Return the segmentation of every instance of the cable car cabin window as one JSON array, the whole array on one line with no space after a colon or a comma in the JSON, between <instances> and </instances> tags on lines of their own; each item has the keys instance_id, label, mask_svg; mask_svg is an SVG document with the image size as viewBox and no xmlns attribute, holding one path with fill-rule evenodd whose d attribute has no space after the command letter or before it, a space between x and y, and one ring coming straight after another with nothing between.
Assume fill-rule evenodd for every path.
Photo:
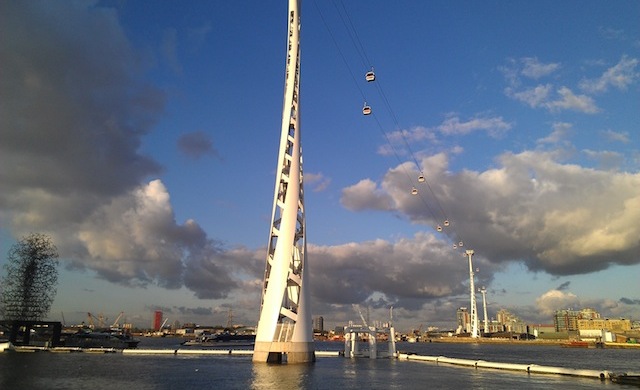
<instances>
[{"instance_id":1,"label":"cable car cabin window","mask_svg":"<svg viewBox=\"0 0 640 390\"><path fill-rule=\"evenodd\" d=\"M373 71L371 71L366 73L365 78L367 82L371 82L375 80L375 75Z\"/></svg>"}]
</instances>

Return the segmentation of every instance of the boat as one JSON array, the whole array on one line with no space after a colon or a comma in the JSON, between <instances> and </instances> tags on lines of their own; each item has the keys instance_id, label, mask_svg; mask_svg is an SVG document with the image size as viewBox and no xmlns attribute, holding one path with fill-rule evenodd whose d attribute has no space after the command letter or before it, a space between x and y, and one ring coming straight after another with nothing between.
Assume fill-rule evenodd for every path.
<instances>
[{"instance_id":1,"label":"boat","mask_svg":"<svg viewBox=\"0 0 640 390\"><path fill-rule=\"evenodd\" d=\"M254 344L256 338L255 334L248 334L225 332L220 333L212 334L204 334L200 337L196 339L183 342L182 345L189 346L195 346L218 345L222 343L228 343L236 345L243 344L250 345Z\"/></svg>"},{"instance_id":2,"label":"boat","mask_svg":"<svg viewBox=\"0 0 640 390\"><path fill-rule=\"evenodd\" d=\"M63 343L65 347L96 348L110 348L121 349L136 348L140 341L131 337L131 335L127 333L109 330L101 331L93 331L85 329L82 329L75 333L65 335Z\"/></svg>"},{"instance_id":3,"label":"boat","mask_svg":"<svg viewBox=\"0 0 640 390\"><path fill-rule=\"evenodd\" d=\"M9 340L4 339L0 339L0 352L5 352L3 351L11 349L11 344Z\"/></svg>"},{"instance_id":4,"label":"boat","mask_svg":"<svg viewBox=\"0 0 640 390\"><path fill-rule=\"evenodd\" d=\"M640 384L640 374L614 373L610 373L610 380L615 383L622 384L626 384L639 386Z\"/></svg>"}]
</instances>

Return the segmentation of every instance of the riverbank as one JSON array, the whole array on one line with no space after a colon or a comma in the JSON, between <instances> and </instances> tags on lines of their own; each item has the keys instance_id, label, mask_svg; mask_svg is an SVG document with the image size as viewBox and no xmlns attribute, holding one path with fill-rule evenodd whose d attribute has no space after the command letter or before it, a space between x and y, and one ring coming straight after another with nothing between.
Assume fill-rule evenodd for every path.
<instances>
[{"instance_id":1,"label":"riverbank","mask_svg":"<svg viewBox=\"0 0 640 390\"><path fill-rule=\"evenodd\" d=\"M569 340L544 339L526 340L521 340L494 338L481 338L459 337L444 337L442 338L435 338L419 343L451 343L470 344L468 343L485 344L512 345L551 346L568 346ZM625 343L605 342L600 344L600 348L616 348L635 349L640 350L640 344L636 343ZM596 342L588 342L583 348L596 348Z\"/></svg>"}]
</instances>

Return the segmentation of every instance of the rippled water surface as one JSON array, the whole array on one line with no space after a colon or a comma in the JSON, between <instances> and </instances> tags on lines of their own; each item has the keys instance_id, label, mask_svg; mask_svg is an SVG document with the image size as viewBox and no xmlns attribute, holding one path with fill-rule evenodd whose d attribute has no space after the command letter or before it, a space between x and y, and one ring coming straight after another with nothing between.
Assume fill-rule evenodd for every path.
<instances>
[{"instance_id":1,"label":"rippled water surface","mask_svg":"<svg viewBox=\"0 0 640 390\"><path fill-rule=\"evenodd\" d=\"M488 369L479 369L441 364L390 359L348 359L341 357L318 357L316 363L305 365L283 365L253 364L250 356L208 355L195 356L173 355L139 355L76 353L51 353L47 352L25 353L0 353L0 389L245 389L493 389L616 389L633 388L595 379L525 373ZM431 356L440 356L501 362L522 363L619 372L640 371L640 350L614 349L574 349L555 346L428 343L422 344L400 343L397 350ZM178 339L143 339L139 348L180 348ZM341 343L317 343L316 350L341 350Z\"/></svg>"}]
</instances>

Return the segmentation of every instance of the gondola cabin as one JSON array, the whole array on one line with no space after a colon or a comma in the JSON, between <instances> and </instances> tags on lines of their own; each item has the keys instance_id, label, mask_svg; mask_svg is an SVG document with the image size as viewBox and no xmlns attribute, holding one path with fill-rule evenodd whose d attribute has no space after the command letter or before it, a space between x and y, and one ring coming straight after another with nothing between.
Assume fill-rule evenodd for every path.
<instances>
[{"instance_id":1,"label":"gondola cabin","mask_svg":"<svg viewBox=\"0 0 640 390\"><path fill-rule=\"evenodd\" d=\"M375 73L372 71L370 71L366 73L365 78L367 82L371 82L375 81Z\"/></svg>"},{"instance_id":2,"label":"gondola cabin","mask_svg":"<svg viewBox=\"0 0 640 390\"><path fill-rule=\"evenodd\" d=\"M364 115L370 115L372 111L370 106L366 105L366 102L362 110L362 111Z\"/></svg>"}]
</instances>

